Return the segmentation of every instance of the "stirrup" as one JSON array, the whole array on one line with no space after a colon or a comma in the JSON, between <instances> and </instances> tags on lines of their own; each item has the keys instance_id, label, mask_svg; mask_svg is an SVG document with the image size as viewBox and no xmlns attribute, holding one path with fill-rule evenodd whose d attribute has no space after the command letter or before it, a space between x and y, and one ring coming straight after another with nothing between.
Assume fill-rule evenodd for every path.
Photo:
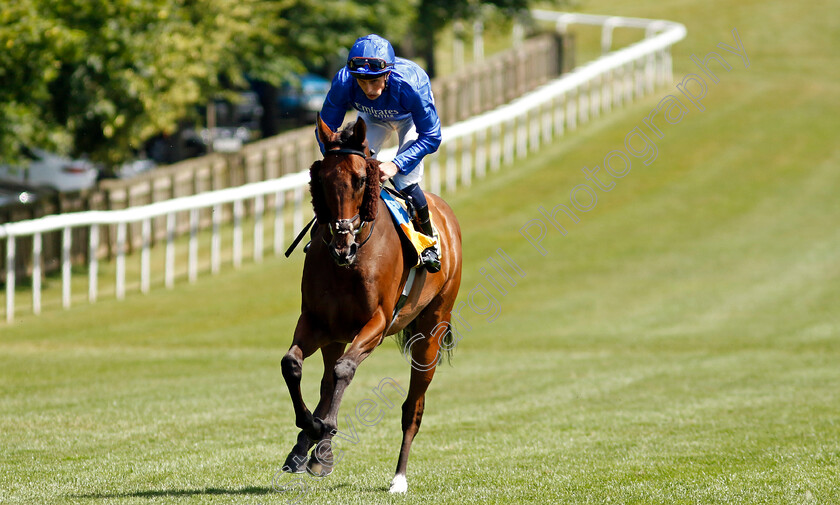
<instances>
[{"instance_id":1,"label":"stirrup","mask_svg":"<svg viewBox=\"0 0 840 505\"><path fill-rule=\"evenodd\" d=\"M431 273L435 273L441 271L441 264L437 246L432 246L421 252L420 257L421 264Z\"/></svg>"}]
</instances>

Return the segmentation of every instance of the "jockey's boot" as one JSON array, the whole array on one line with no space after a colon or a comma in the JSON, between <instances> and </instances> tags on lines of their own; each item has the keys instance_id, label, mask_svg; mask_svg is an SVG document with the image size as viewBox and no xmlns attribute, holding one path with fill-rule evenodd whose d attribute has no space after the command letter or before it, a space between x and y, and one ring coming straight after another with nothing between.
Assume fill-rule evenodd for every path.
<instances>
[{"instance_id":1,"label":"jockey's boot","mask_svg":"<svg viewBox=\"0 0 840 505\"><path fill-rule=\"evenodd\" d=\"M305 254L308 253L312 243L312 240L318 227L318 223L319 222L315 221L312 226L310 230L310 241L304 246L303 251Z\"/></svg>"},{"instance_id":2,"label":"jockey's boot","mask_svg":"<svg viewBox=\"0 0 840 505\"><path fill-rule=\"evenodd\" d=\"M417 208L415 222L420 231L427 236L437 239L435 245L427 248L421 252L420 257L421 262L430 273L440 272L441 267L439 238L435 236L429 214L428 204L427 206Z\"/></svg>"}]
</instances>

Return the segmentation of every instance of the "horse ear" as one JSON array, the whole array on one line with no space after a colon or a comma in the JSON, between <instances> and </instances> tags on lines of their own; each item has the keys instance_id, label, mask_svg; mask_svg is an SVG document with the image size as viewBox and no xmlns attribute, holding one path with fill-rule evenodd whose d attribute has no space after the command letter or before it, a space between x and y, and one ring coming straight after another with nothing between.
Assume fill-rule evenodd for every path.
<instances>
[{"instance_id":1,"label":"horse ear","mask_svg":"<svg viewBox=\"0 0 840 505\"><path fill-rule=\"evenodd\" d=\"M359 213L362 220L371 222L376 218L378 207L379 194L381 190L379 181L380 177L379 164L381 163L377 160L369 157L366 161L366 171L367 185Z\"/></svg>"},{"instance_id":2,"label":"horse ear","mask_svg":"<svg viewBox=\"0 0 840 505\"><path fill-rule=\"evenodd\" d=\"M331 140L334 135L334 133L321 118L319 112L316 116L316 129L320 140L322 144L325 144Z\"/></svg>"},{"instance_id":3,"label":"horse ear","mask_svg":"<svg viewBox=\"0 0 840 505\"><path fill-rule=\"evenodd\" d=\"M363 144L366 138L366 123L360 116L354 124L354 129L353 136L359 145Z\"/></svg>"},{"instance_id":4,"label":"horse ear","mask_svg":"<svg viewBox=\"0 0 840 505\"><path fill-rule=\"evenodd\" d=\"M321 161L319 160L314 162L310 168L310 190L314 212L318 223L324 224L329 222L329 209L326 202L320 180L319 173L321 166Z\"/></svg>"}]
</instances>

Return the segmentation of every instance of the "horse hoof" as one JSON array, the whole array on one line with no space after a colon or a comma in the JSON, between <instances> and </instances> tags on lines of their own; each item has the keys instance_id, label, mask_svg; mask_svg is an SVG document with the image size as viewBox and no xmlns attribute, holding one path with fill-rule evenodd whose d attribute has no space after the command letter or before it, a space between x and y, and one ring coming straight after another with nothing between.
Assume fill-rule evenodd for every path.
<instances>
[{"instance_id":1,"label":"horse hoof","mask_svg":"<svg viewBox=\"0 0 840 505\"><path fill-rule=\"evenodd\" d=\"M282 469L285 473L296 473L294 474L304 473L306 470L307 458L306 454L301 455L292 450L287 457Z\"/></svg>"},{"instance_id":2,"label":"horse hoof","mask_svg":"<svg viewBox=\"0 0 840 505\"><path fill-rule=\"evenodd\" d=\"M321 462L314 458L310 458L306 468L307 472L313 476L318 477L326 477L332 473L333 467L325 464Z\"/></svg>"},{"instance_id":3,"label":"horse hoof","mask_svg":"<svg viewBox=\"0 0 840 505\"><path fill-rule=\"evenodd\" d=\"M398 493L402 494L407 492L407 480L405 475L401 475L397 474L393 479L390 486L389 493L395 494Z\"/></svg>"}]
</instances>

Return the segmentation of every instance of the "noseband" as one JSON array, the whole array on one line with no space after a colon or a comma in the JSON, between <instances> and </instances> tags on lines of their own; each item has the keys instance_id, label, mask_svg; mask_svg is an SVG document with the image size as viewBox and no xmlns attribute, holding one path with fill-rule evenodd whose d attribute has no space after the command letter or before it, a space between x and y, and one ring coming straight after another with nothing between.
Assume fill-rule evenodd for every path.
<instances>
[{"instance_id":1,"label":"noseband","mask_svg":"<svg viewBox=\"0 0 840 505\"><path fill-rule=\"evenodd\" d=\"M342 236L353 232L354 237L358 235L362 229L369 222L361 221L359 225L354 228L353 223L360 219L360 214L358 213L351 218L347 219L337 219L329 228L330 232L333 237L337 234ZM363 151L344 148L326 151L325 155L331 154L342 155L354 155L359 156L366 160L368 157ZM370 231L368 235L362 243L358 244L359 249L368 242L372 235L376 220L371 221ZM328 245L330 244L323 240Z\"/></svg>"}]
</instances>

